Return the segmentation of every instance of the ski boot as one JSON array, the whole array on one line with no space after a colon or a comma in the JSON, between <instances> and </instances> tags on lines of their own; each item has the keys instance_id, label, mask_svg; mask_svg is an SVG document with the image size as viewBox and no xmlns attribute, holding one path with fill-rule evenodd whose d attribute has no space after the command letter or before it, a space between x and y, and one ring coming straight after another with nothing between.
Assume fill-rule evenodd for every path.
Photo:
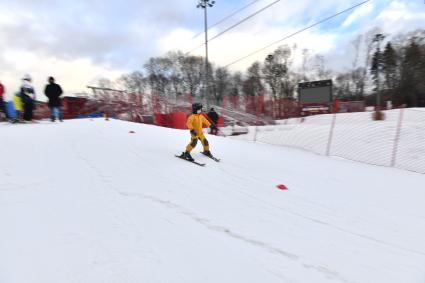
<instances>
[{"instance_id":1,"label":"ski boot","mask_svg":"<svg viewBox=\"0 0 425 283\"><path fill-rule=\"evenodd\" d=\"M183 152L181 156L183 158L190 161L194 161L193 157L191 156L189 152L185 151L187 152Z\"/></svg>"},{"instance_id":2,"label":"ski boot","mask_svg":"<svg viewBox=\"0 0 425 283\"><path fill-rule=\"evenodd\" d=\"M213 156L209 150L205 151L204 151L201 153L208 157L212 158Z\"/></svg>"}]
</instances>

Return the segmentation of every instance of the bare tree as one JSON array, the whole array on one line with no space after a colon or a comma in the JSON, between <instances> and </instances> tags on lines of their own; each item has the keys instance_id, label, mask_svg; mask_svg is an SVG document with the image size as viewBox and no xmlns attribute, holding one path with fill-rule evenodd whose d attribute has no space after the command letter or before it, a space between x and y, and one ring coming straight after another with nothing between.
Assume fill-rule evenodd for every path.
<instances>
[{"instance_id":1,"label":"bare tree","mask_svg":"<svg viewBox=\"0 0 425 283\"><path fill-rule=\"evenodd\" d=\"M214 79L213 89L212 93L215 101L215 103L220 104L222 101L225 95L230 92L231 84L231 76L229 72L226 68L225 68L220 67L215 70Z\"/></svg>"},{"instance_id":2,"label":"bare tree","mask_svg":"<svg viewBox=\"0 0 425 283\"><path fill-rule=\"evenodd\" d=\"M202 57L196 56L184 56L180 58L179 62L182 75L182 82L184 86L191 95L196 96L200 96L200 89L204 71L205 71L204 64Z\"/></svg>"},{"instance_id":3,"label":"bare tree","mask_svg":"<svg viewBox=\"0 0 425 283\"><path fill-rule=\"evenodd\" d=\"M315 74L315 79L318 80L325 80L330 78L332 72L328 69L327 70L325 62L325 58L324 56L320 54L316 54L314 57L313 62L314 60Z\"/></svg>"},{"instance_id":4,"label":"bare tree","mask_svg":"<svg viewBox=\"0 0 425 283\"><path fill-rule=\"evenodd\" d=\"M291 58L293 51L289 46L285 45L278 48L273 53L266 57L262 70L263 76L266 83L271 92L274 99L279 98L288 98L292 97L295 87L295 77L299 77L290 71L292 64L292 60Z\"/></svg>"},{"instance_id":5,"label":"bare tree","mask_svg":"<svg viewBox=\"0 0 425 283\"><path fill-rule=\"evenodd\" d=\"M119 84L121 84L126 91L130 93L142 93L145 91L146 85L146 78L145 78L143 73L139 71L134 71L133 73L127 74L122 75L118 80Z\"/></svg>"},{"instance_id":6,"label":"bare tree","mask_svg":"<svg viewBox=\"0 0 425 283\"><path fill-rule=\"evenodd\" d=\"M243 92L245 96L256 96L260 95L264 88L261 78L262 77L261 72L261 66L259 62L255 62L248 68L247 73L247 78L244 80L243 85Z\"/></svg>"},{"instance_id":7,"label":"bare tree","mask_svg":"<svg viewBox=\"0 0 425 283\"><path fill-rule=\"evenodd\" d=\"M170 63L169 59L164 57L158 57L154 58L150 58L148 62L144 66L147 72L147 77L148 83L153 94L157 94L165 96L167 93L167 89L170 83L169 74L168 72Z\"/></svg>"},{"instance_id":8,"label":"bare tree","mask_svg":"<svg viewBox=\"0 0 425 283\"><path fill-rule=\"evenodd\" d=\"M302 61L301 72L302 70L301 79L303 81L308 81L308 71L309 73L308 66L310 58L310 50L308 49L303 49L302 52Z\"/></svg>"}]
</instances>

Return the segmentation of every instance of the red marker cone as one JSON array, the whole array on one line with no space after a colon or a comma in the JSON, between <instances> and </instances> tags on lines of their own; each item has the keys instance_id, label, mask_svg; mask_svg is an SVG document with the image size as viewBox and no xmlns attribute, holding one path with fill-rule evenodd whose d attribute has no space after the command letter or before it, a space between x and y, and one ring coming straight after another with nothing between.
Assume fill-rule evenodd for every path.
<instances>
[{"instance_id":1,"label":"red marker cone","mask_svg":"<svg viewBox=\"0 0 425 283\"><path fill-rule=\"evenodd\" d=\"M280 184L276 186L279 190L288 190L288 189L285 185L281 184Z\"/></svg>"}]
</instances>

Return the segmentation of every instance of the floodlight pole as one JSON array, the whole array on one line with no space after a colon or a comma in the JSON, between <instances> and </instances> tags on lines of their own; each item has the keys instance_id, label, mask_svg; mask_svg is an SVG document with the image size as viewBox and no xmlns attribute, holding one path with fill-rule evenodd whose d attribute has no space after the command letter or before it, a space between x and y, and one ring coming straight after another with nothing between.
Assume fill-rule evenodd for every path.
<instances>
[{"instance_id":1,"label":"floodlight pole","mask_svg":"<svg viewBox=\"0 0 425 283\"><path fill-rule=\"evenodd\" d=\"M208 5L205 5L204 12L204 19L205 37L205 90L204 95L206 100L207 99L209 88L208 82L209 82L208 78L209 74L208 66L209 62L208 53L208 27L207 29L208 22L207 9Z\"/></svg>"},{"instance_id":2,"label":"floodlight pole","mask_svg":"<svg viewBox=\"0 0 425 283\"><path fill-rule=\"evenodd\" d=\"M200 8L204 9L204 20L205 40L205 66L204 87L204 98L207 99L208 93L208 88L209 82L208 84L209 72L208 67L209 63L208 52L208 15L207 11L208 7L212 7L215 3L215 1L205 0L199 0L199 3L197 7Z\"/></svg>"},{"instance_id":3,"label":"floodlight pole","mask_svg":"<svg viewBox=\"0 0 425 283\"><path fill-rule=\"evenodd\" d=\"M381 47L380 49L381 43L385 37L383 34L376 34L374 40L377 44L377 88L377 94L376 101L378 112L381 108L381 95L380 76L380 69L381 51Z\"/></svg>"}]
</instances>

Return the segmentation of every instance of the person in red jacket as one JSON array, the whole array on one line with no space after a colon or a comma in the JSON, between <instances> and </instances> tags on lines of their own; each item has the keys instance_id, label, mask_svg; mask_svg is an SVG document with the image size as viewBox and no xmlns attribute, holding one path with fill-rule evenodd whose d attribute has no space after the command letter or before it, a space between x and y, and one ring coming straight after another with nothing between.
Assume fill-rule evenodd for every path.
<instances>
[{"instance_id":1,"label":"person in red jacket","mask_svg":"<svg viewBox=\"0 0 425 283\"><path fill-rule=\"evenodd\" d=\"M5 95L5 88L1 82L0 83L0 112L3 112L7 120L9 118L5 107L4 97Z\"/></svg>"},{"instance_id":2,"label":"person in red jacket","mask_svg":"<svg viewBox=\"0 0 425 283\"><path fill-rule=\"evenodd\" d=\"M0 98L3 99L3 94L4 96L5 90L3 85L0 80Z\"/></svg>"}]
</instances>

